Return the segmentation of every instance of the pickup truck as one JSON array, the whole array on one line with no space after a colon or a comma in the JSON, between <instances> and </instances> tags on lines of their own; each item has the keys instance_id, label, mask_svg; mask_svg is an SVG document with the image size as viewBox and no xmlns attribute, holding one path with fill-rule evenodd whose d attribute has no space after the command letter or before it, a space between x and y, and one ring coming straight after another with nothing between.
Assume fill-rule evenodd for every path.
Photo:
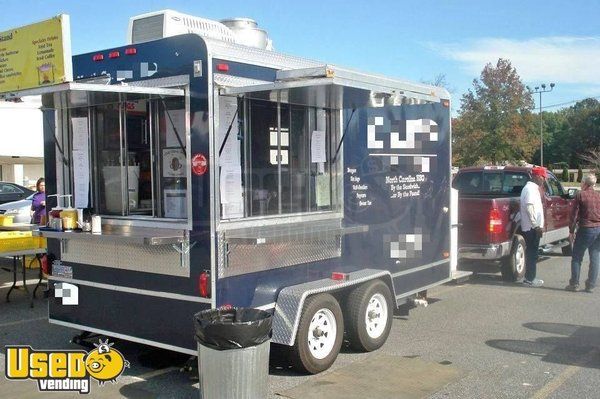
<instances>
[{"instance_id":1,"label":"pickup truck","mask_svg":"<svg viewBox=\"0 0 600 399\"><path fill-rule=\"evenodd\" d=\"M523 277L525 270L525 241L521 233L520 194L527 181L531 180L531 167L502 166L466 167L458 171L453 181L453 186L459 193L458 224L459 259L494 260L499 262L503 279L507 281L515 281ZM573 190L565 191L559 181L552 173L548 173L542 197L545 216L545 226L543 235L540 241L540 246L546 245L561 246L563 254L570 255L571 248L568 227L574 194Z\"/></svg>"}]
</instances>

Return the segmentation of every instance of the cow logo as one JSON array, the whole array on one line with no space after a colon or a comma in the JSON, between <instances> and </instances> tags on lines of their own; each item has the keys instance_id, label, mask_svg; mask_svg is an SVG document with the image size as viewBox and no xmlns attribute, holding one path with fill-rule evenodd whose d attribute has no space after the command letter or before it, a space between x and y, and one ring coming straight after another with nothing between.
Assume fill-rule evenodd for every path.
<instances>
[{"instance_id":1,"label":"cow logo","mask_svg":"<svg viewBox=\"0 0 600 399\"><path fill-rule=\"evenodd\" d=\"M108 381L115 383L129 365L129 363L119 351L112 347L113 343L100 340L98 344L94 344L96 348L88 352L81 350L36 350L29 346L6 346L5 369L6 378L10 380L36 380L39 392L78 392L82 394L90 393L91 377L97 381L99 386L103 386Z\"/></svg>"}]
</instances>

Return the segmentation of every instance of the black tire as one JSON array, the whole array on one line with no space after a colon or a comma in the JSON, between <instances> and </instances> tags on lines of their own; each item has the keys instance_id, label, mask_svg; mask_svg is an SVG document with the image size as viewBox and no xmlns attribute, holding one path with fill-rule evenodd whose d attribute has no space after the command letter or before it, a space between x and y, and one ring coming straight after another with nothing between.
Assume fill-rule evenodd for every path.
<instances>
[{"instance_id":1,"label":"black tire","mask_svg":"<svg viewBox=\"0 0 600 399\"><path fill-rule=\"evenodd\" d=\"M358 351L373 351L381 347L386 341L389 335L393 319L394 306L391 292L387 284L380 280L375 280L363 284L352 291L349 295L346 302L346 312L347 336L352 348ZM367 323L368 312L377 311L378 308L381 316L381 312L386 312L381 321L384 325L375 322ZM370 301L374 301L370 310L369 309ZM385 309L380 307L385 305Z\"/></svg>"},{"instance_id":2,"label":"black tire","mask_svg":"<svg viewBox=\"0 0 600 399\"><path fill-rule=\"evenodd\" d=\"M331 294L320 294L308 298L305 303L301 315L295 342L290 352L290 360L295 369L299 371L314 374L321 372L329 368L333 364L339 353L343 340L344 325L342 311L338 302ZM321 317L333 317L335 325L327 324L327 328L335 327L335 335L334 340L323 332L316 329L311 329L311 322L316 322L324 319ZM331 344L330 350L326 352L323 342L317 342L322 338ZM321 357L315 356L314 352L324 348L326 355ZM309 339L309 332L313 338ZM322 334L317 337L318 332Z\"/></svg>"},{"instance_id":3,"label":"black tire","mask_svg":"<svg viewBox=\"0 0 600 399\"><path fill-rule=\"evenodd\" d=\"M561 250L563 255L566 256L572 256L572 244L570 243L567 245L562 247Z\"/></svg>"},{"instance_id":4,"label":"black tire","mask_svg":"<svg viewBox=\"0 0 600 399\"><path fill-rule=\"evenodd\" d=\"M501 260L501 272L503 280L509 282L514 282L523 277L525 273L525 254L526 244L524 239L521 235L517 234L514 237L510 255L507 257Z\"/></svg>"}]
</instances>

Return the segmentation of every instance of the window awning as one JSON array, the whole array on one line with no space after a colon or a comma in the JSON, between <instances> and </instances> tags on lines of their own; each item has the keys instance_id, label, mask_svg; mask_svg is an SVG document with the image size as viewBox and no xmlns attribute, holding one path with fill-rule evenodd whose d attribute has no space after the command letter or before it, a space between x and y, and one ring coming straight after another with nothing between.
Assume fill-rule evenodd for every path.
<instances>
[{"instance_id":1,"label":"window awning","mask_svg":"<svg viewBox=\"0 0 600 399\"><path fill-rule=\"evenodd\" d=\"M128 101L145 100L181 96L185 95L184 89L172 88L146 87L123 85L109 85L85 83L68 82L68 83L23 90L15 92L1 94L0 96L7 99L41 95L42 99L42 108L49 109L62 109L93 106Z\"/></svg>"},{"instance_id":2,"label":"window awning","mask_svg":"<svg viewBox=\"0 0 600 399\"><path fill-rule=\"evenodd\" d=\"M281 102L286 103L326 108L341 109L349 108L374 107L388 105L417 104L421 103L438 102L443 98L449 98L444 89L430 86L416 84L342 69L327 65L319 67L294 70L285 70L277 72L277 80L271 83L255 84L244 86L221 88L221 95L242 96L252 99L277 101L279 95Z\"/></svg>"}]
</instances>

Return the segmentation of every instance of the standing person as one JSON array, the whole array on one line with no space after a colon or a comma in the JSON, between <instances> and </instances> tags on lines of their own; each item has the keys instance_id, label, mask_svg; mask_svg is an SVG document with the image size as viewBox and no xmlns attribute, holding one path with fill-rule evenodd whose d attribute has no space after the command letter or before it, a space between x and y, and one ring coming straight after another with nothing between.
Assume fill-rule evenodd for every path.
<instances>
[{"instance_id":1,"label":"standing person","mask_svg":"<svg viewBox=\"0 0 600 399\"><path fill-rule=\"evenodd\" d=\"M521 193L520 200L521 228L526 244L526 249L525 260L526 266L525 277L523 284L533 287L539 287L543 285L543 280L536 278L537 259L539 243L543 233L544 221L544 211L541 196L541 192L547 175L546 168L535 166L531 170L532 180L527 182Z\"/></svg>"},{"instance_id":2,"label":"standing person","mask_svg":"<svg viewBox=\"0 0 600 399\"><path fill-rule=\"evenodd\" d=\"M578 226L577 232L573 246L571 266L571 278L568 285L565 289L569 291L577 291L579 287L579 280L581 265L585 251L589 250L590 261L588 277L585 283L585 291L591 293L595 287L600 261L600 193L594 190L597 179L594 174L588 174L582 179L581 191L577 193L574 203L574 207L571 213L570 234L570 239L572 240L576 227Z\"/></svg>"},{"instance_id":3,"label":"standing person","mask_svg":"<svg viewBox=\"0 0 600 399\"><path fill-rule=\"evenodd\" d=\"M37 224L41 224L43 218L45 223L46 215L46 206L45 183L45 178L39 178L36 183L36 193L34 193L31 208L33 212L32 223Z\"/></svg>"}]
</instances>

